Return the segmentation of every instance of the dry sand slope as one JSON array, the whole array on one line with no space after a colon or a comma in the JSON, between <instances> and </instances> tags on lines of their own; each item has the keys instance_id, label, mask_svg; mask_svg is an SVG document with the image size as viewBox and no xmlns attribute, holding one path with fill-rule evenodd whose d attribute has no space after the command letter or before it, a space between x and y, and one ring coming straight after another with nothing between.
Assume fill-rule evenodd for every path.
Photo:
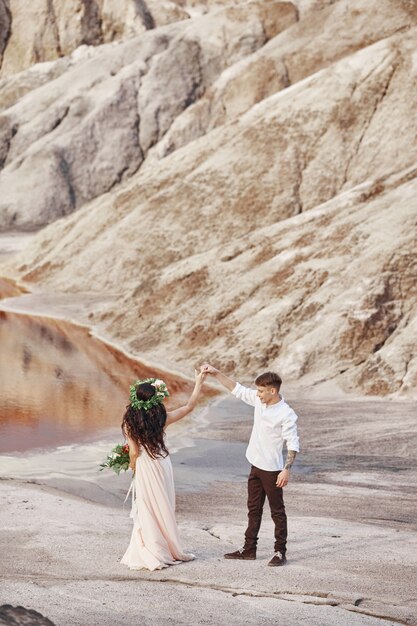
<instances>
[{"instance_id":1,"label":"dry sand slope","mask_svg":"<svg viewBox=\"0 0 417 626\"><path fill-rule=\"evenodd\" d=\"M279 368L285 378L307 385L331 381L347 390L375 394L412 394L417 382L416 331L416 266L417 164L415 155L417 78L416 62L417 6L415 0L361 2L357 0L280 2L269 0L246 2L185 1L164 5L172 11L165 21L154 8L155 24L136 34L126 25L111 36L103 32L110 3L97 3L103 12L96 40L87 42L74 33L72 44L59 54L44 46L41 58L51 61L29 67L27 58L11 72L20 30L3 32L4 55L1 88L0 222L4 229L32 229L50 222L21 254L2 267L2 272L27 282L32 288L59 292L104 294L107 301L90 308L89 321L134 352L179 366L202 356L239 375L266 367ZM24 19L16 7L16 24Z\"/></svg>"},{"instance_id":2,"label":"dry sand slope","mask_svg":"<svg viewBox=\"0 0 417 626\"><path fill-rule=\"evenodd\" d=\"M60 626L132 626L138 624L171 626L185 624L218 626L243 624L295 626L393 626L399 624L417 625L415 582L417 568L416 511L415 491L417 483L415 456L416 426L411 403L388 401L311 402L308 398L293 400L287 396L300 415L300 430L303 452L297 460L285 495L289 524L288 563L283 569L266 567L273 551L273 525L266 505L256 561L238 562L223 559L222 554L241 545L246 519L246 476L248 469L244 453L251 425L251 409L230 397L210 406L206 422L193 432L193 419L184 424L186 434L192 431L195 444L172 455L177 491L177 513L183 545L196 554L197 560L158 572L133 572L118 563L130 536L129 508L120 506L128 485L128 476L99 475L94 465L83 474L68 475L58 453L53 455L59 467L50 478L36 476L36 464L27 459L16 470L19 480L0 480L2 503L0 514L1 536L0 603L23 604L42 612ZM80 454L73 451L75 464Z\"/></svg>"}]
</instances>

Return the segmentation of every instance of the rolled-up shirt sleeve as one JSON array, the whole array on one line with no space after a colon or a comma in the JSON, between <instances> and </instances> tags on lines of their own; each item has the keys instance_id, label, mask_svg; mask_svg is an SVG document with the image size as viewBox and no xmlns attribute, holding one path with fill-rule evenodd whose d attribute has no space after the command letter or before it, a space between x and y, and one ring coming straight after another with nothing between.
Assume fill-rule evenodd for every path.
<instances>
[{"instance_id":1,"label":"rolled-up shirt sleeve","mask_svg":"<svg viewBox=\"0 0 417 626\"><path fill-rule=\"evenodd\" d=\"M237 382L236 385L232 391L232 394L237 398L241 400L247 404L253 406L255 406L257 396L256 394L256 390L248 388L244 386Z\"/></svg>"},{"instance_id":2,"label":"rolled-up shirt sleeve","mask_svg":"<svg viewBox=\"0 0 417 626\"><path fill-rule=\"evenodd\" d=\"M282 424L282 437L286 444L287 450L291 450L297 452L300 450L299 443L299 439L297 431L297 415L292 411L284 420Z\"/></svg>"}]
</instances>

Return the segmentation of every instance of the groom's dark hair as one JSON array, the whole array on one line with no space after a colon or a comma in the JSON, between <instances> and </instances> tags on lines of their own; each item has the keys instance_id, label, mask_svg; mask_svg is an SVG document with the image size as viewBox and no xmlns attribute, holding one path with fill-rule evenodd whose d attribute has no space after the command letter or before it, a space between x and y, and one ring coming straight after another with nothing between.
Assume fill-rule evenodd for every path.
<instances>
[{"instance_id":1,"label":"groom's dark hair","mask_svg":"<svg viewBox=\"0 0 417 626\"><path fill-rule=\"evenodd\" d=\"M279 391L282 383L282 379L277 373L271 372L266 372L261 374L256 378L255 383L256 385L266 387L275 387Z\"/></svg>"}]
</instances>

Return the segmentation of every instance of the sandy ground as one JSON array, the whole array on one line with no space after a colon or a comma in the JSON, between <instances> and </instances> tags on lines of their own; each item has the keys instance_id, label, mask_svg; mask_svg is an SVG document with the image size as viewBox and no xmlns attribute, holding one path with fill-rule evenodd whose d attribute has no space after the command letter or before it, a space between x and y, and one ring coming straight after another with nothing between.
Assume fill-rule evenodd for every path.
<instances>
[{"instance_id":1,"label":"sandy ground","mask_svg":"<svg viewBox=\"0 0 417 626\"><path fill-rule=\"evenodd\" d=\"M299 413L303 448L285 495L290 531L287 566L280 568L266 567L273 550L273 528L266 505L257 561L241 563L223 560L223 553L241 545L246 519L245 493L248 465L244 457L245 445L250 429L250 408L227 396L213 404L183 447L172 455L176 480L178 521L185 548L197 555L196 561L156 572L131 572L118 562L128 544L131 528L129 508L121 503L130 478L109 473L97 479L87 467L81 477L65 470L49 474L30 467L30 458L22 459L23 473L15 464L0 484L1 497L0 522L1 585L0 603L21 604L45 614L59 626L113 626L183 624L267 624L325 626L416 624L417 526L415 445L417 438L414 406L410 403L366 400L310 401L308 397L288 398ZM59 450L53 460L59 463Z\"/></svg>"},{"instance_id":2,"label":"sandy ground","mask_svg":"<svg viewBox=\"0 0 417 626\"><path fill-rule=\"evenodd\" d=\"M288 564L282 568L267 568L273 549L273 528L266 505L257 561L241 563L223 559L223 553L241 546L246 522L246 478L249 467L244 455L251 427L251 409L227 395L193 418L173 427L169 439L177 490L177 517L185 549L196 553L197 560L157 572L131 572L119 563L131 535L130 508L122 503L131 477L97 472L97 466L112 442L119 440L119 427L104 434L99 441L61 447L47 454L40 452L0 457L0 580L0 604L24 605L48 616L57 626L216 625L267 624L319 626L371 626L395 624L417 624L417 505L415 496L417 484L417 427L415 403L388 400L336 398L333 389L325 386L318 390L283 389L299 414L302 451L297 460L285 497L289 523ZM70 301L49 302L42 294L29 294L13 304L29 312L71 317ZM0 237L0 253L11 254L25 245L26 236L11 235Z\"/></svg>"}]
</instances>

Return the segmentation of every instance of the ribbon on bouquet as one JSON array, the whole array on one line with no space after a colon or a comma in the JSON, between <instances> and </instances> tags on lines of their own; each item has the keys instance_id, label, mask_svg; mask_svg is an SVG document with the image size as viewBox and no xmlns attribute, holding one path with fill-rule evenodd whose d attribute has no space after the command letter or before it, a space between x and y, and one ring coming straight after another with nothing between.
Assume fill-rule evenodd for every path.
<instances>
[{"instance_id":1,"label":"ribbon on bouquet","mask_svg":"<svg viewBox=\"0 0 417 626\"><path fill-rule=\"evenodd\" d=\"M135 476L133 478L125 498L124 503L125 504L131 494L132 502L130 516L136 523L139 528L140 526L139 516L136 498Z\"/></svg>"}]
</instances>

